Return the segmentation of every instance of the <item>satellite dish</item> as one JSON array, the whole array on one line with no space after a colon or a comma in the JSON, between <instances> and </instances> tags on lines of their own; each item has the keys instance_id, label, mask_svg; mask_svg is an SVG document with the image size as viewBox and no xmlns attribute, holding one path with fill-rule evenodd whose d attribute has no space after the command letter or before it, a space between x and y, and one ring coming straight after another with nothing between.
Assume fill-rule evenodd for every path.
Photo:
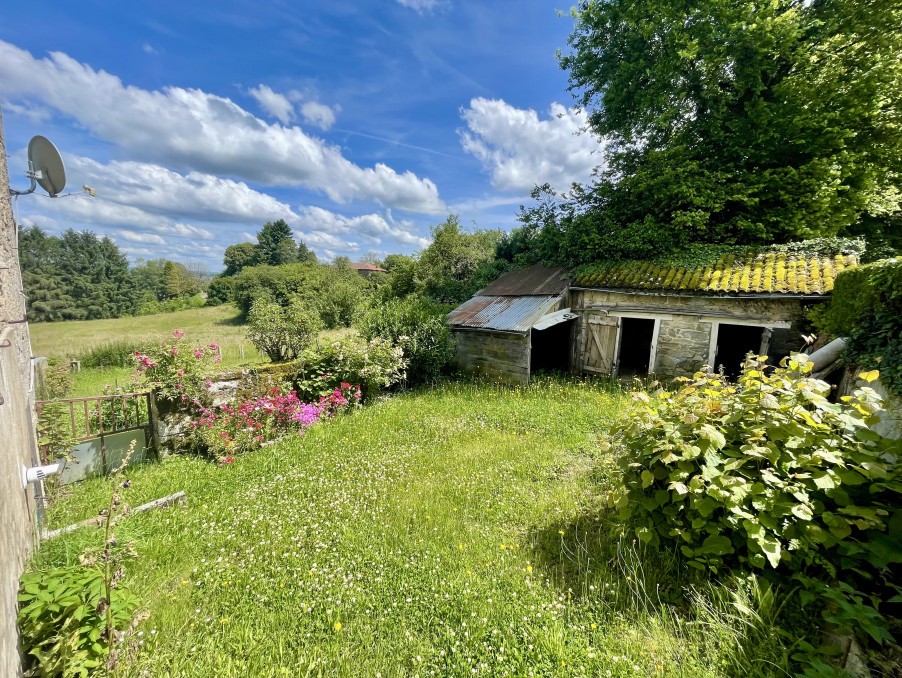
<instances>
[{"instance_id":1,"label":"satellite dish","mask_svg":"<svg viewBox=\"0 0 902 678\"><path fill-rule=\"evenodd\" d=\"M31 139L28 146L29 169L37 183L52 197L56 197L65 188L66 176L64 164L60 153L51 141L45 137L38 135Z\"/></svg>"}]
</instances>

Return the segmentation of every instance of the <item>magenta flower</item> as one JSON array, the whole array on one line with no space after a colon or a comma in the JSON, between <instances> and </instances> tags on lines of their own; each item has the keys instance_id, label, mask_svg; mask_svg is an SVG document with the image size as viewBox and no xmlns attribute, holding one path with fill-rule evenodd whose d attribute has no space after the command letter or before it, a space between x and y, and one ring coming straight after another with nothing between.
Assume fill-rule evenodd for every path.
<instances>
[{"instance_id":1,"label":"magenta flower","mask_svg":"<svg viewBox=\"0 0 902 678\"><path fill-rule=\"evenodd\" d=\"M175 340L179 340L185 334L184 330L180 329L175 329L173 332L173 336Z\"/></svg>"}]
</instances>

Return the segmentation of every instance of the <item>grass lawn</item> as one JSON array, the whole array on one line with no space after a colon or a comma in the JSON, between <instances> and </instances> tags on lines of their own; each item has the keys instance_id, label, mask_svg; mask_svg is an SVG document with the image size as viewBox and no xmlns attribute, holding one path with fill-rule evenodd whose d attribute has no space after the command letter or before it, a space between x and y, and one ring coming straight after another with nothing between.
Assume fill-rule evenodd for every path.
<instances>
[{"instance_id":1,"label":"grass lawn","mask_svg":"<svg viewBox=\"0 0 902 678\"><path fill-rule=\"evenodd\" d=\"M611 465L597 447L597 437L622 410L625 397L603 384L546 381L526 388L510 389L464 383L398 396L311 428L306 434L263 448L223 468L197 458L178 457L132 470L126 499L132 506L184 489L189 506L126 517L118 530L119 538L133 541L140 555L128 565L127 578L148 612L118 673L131 676L675 676L786 675L787 642L777 631L775 603L765 586L710 583L683 569L669 553L644 551L632 540L611 536L617 522L602 505ZM94 515L108 501L110 481L88 481L58 500L48 513L53 527ZM43 544L32 565L36 569L75 560L84 548L103 539L90 527Z\"/></svg>"}]
</instances>

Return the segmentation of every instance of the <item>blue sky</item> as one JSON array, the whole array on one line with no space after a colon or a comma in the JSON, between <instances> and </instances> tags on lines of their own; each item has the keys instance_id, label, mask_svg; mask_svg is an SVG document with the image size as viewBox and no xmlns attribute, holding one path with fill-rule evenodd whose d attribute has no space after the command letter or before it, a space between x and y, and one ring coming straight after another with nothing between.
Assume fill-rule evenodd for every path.
<instances>
[{"instance_id":1,"label":"blue sky","mask_svg":"<svg viewBox=\"0 0 902 678\"><path fill-rule=\"evenodd\" d=\"M74 195L53 200L37 195L18 199L20 221L56 233L68 227L110 235L132 259L164 257L219 270L226 245L251 239L265 221L282 218L322 257L416 252L428 243L429 229L454 211L465 225L510 229L533 184L547 182L563 189L601 163L603 144L586 132L554 53L564 48L574 20L543 1L385 0L378 2L193 2L118 3L85 1L77 3L23 3L0 11L0 99L13 186L24 187L25 149L31 135L45 134L61 149L69 176L67 190L78 194L84 183L96 188L97 198Z\"/></svg>"}]
</instances>

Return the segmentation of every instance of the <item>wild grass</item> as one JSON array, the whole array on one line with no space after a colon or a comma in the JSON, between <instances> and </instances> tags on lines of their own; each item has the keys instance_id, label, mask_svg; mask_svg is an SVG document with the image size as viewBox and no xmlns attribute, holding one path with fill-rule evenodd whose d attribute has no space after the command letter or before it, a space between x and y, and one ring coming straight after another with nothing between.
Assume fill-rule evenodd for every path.
<instances>
[{"instance_id":1,"label":"wild grass","mask_svg":"<svg viewBox=\"0 0 902 678\"><path fill-rule=\"evenodd\" d=\"M131 516L122 523L117 535L134 542L139 554L126 573L132 588L144 601L148 616L131 638L119 676L682 676L789 675L785 658L790 643L776 631L785 612L743 582L711 582L683 568L677 557L614 536L618 523L598 499L610 485L611 463L598 449L597 437L621 412L624 399L617 388L597 382L572 383L548 379L524 389L460 383L394 397L313 427L305 435L270 445L222 467L197 458L177 457L130 470L126 502L134 505L185 489L189 506ZM97 479L75 487L48 510L51 527L93 516L109 497L109 485ZM72 561L102 537L91 528L44 543L31 566L36 569Z\"/></svg>"}]
</instances>

